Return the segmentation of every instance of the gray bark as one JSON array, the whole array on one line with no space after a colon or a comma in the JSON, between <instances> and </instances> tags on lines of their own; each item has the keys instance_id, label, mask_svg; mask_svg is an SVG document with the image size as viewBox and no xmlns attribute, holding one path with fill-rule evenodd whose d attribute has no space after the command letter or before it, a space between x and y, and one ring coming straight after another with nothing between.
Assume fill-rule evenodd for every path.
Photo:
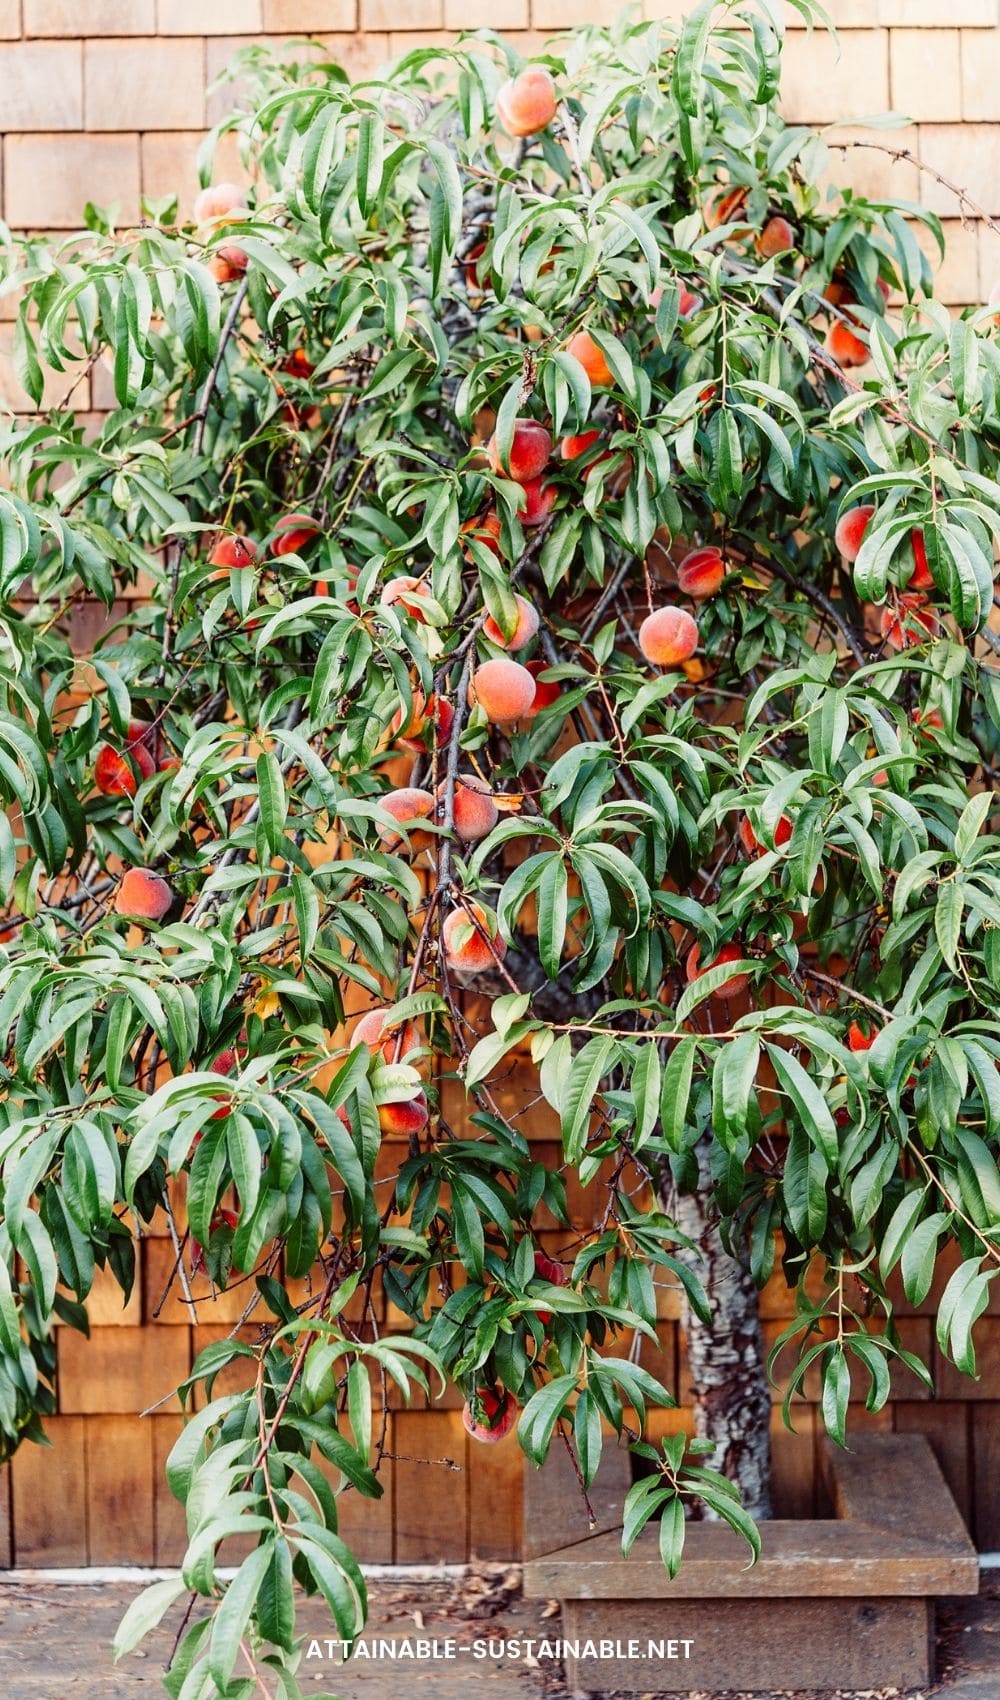
<instances>
[{"instance_id":1,"label":"gray bark","mask_svg":"<svg viewBox=\"0 0 1000 1700\"><path fill-rule=\"evenodd\" d=\"M715 1443L715 1454L705 1461L725 1474L739 1490L746 1509L756 1519L770 1517L770 1395L766 1376L764 1347L758 1311L758 1293L747 1268L738 1263L724 1250L710 1199L711 1181L705 1147L698 1148L700 1183L696 1193L672 1196L664 1205L681 1231L700 1249L700 1257L681 1252L706 1289L712 1320L708 1327L686 1306L682 1321L686 1340L688 1366L693 1384L695 1433Z\"/></svg>"}]
</instances>

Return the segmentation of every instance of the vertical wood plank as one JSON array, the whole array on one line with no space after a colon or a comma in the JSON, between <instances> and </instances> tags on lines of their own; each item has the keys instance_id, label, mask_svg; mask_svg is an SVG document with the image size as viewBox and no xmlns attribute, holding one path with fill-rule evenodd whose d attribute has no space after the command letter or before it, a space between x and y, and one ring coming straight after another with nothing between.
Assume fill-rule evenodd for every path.
<instances>
[{"instance_id":1,"label":"vertical wood plank","mask_svg":"<svg viewBox=\"0 0 1000 1700\"><path fill-rule=\"evenodd\" d=\"M88 1546L89 1563L151 1565L154 1561L153 1458L151 1422L137 1416L111 1415L85 1418L85 1440Z\"/></svg>"},{"instance_id":2,"label":"vertical wood plank","mask_svg":"<svg viewBox=\"0 0 1000 1700\"><path fill-rule=\"evenodd\" d=\"M52 1447L26 1443L19 1448L11 1464L15 1562L21 1566L79 1566L87 1563L87 1526L84 1422L80 1416L61 1416L50 1419L45 1426Z\"/></svg>"},{"instance_id":3,"label":"vertical wood plank","mask_svg":"<svg viewBox=\"0 0 1000 1700\"><path fill-rule=\"evenodd\" d=\"M397 1563L465 1562L468 1554L467 1518L468 1500L468 1473L467 1438L458 1411L403 1411L394 1416L396 1509L395 1558ZM432 1461L446 1458L459 1466L458 1473Z\"/></svg>"}]
</instances>

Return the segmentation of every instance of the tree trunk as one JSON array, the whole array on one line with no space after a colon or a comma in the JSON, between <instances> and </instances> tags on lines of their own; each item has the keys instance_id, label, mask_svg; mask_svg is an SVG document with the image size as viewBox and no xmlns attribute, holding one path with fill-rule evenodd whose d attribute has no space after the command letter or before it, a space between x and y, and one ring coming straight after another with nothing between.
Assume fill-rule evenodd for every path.
<instances>
[{"instance_id":1,"label":"tree trunk","mask_svg":"<svg viewBox=\"0 0 1000 1700\"><path fill-rule=\"evenodd\" d=\"M697 1274L707 1294L712 1320L708 1327L685 1305L683 1321L693 1393L696 1435L715 1443L715 1455L705 1461L723 1472L738 1489L747 1511L757 1519L771 1516L769 1428L771 1409L758 1307L758 1293L747 1268L733 1260L723 1247L710 1197L711 1184L706 1147L698 1148L700 1179L697 1192L674 1196L664 1205L680 1229L699 1249L701 1256L678 1253Z\"/></svg>"}]
</instances>

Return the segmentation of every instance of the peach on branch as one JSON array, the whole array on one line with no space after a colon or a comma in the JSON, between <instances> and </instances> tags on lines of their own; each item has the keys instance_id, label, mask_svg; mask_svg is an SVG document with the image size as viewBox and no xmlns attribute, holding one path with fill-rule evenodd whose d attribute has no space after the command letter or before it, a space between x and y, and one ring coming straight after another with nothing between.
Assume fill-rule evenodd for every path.
<instances>
[{"instance_id":1,"label":"peach on branch","mask_svg":"<svg viewBox=\"0 0 1000 1700\"><path fill-rule=\"evenodd\" d=\"M249 262L249 257L244 249L234 244L226 244L215 251L208 260L208 268L215 280L221 284L232 282L246 273Z\"/></svg>"},{"instance_id":2,"label":"peach on branch","mask_svg":"<svg viewBox=\"0 0 1000 1700\"><path fill-rule=\"evenodd\" d=\"M228 1076L236 1066L238 1058L235 1049L230 1047L221 1052L209 1065L209 1071L217 1075ZM220 1107L212 1113L210 1120L223 1119L231 1113L233 1106L233 1099L228 1096L220 1100Z\"/></svg>"},{"instance_id":3,"label":"peach on branch","mask_svg":"<svg viewBox=\"0 0 1000 1700\"><path fill-rule=\"evenodd\" d=\"M726 569L721 550L715 546L707 546L690 551L683 559L678 567L677 578L678 586L685 594L698 599L709 597L717 593L726 576Z\"/></svg>"},{"instance_id":4,"label":"peach on branch","mask_svg":"<svg viewBox=\"0 0 1000 1700\"><path fill-rule=\"evenodd\" d=\"M539 478L525 481L523 485L524 501L518 508L518 516L523 526L534 527L542 524L548 518L554 507L558 492L554 485Z\"/></svg>"},{"instance_id":5,"label":"peach on branch","mask_svg":"<svg viewBox=\"0 0 1000 1700\"><path fill-rule=\"evenodd\" d=\"M936 612L921 593L905 593L900 595L896 606L887 605L883 608L880 621L881 637L891 649L898 651L939 635L940 625Z\"/></svg>"},{"instance_id":6,"label":"peach on branch","mask_svg":"<svg viewBox=\"0 0 1000 1700\"><path fill-rule=\"evenodd\" d=\"M321 535L321 528L311 516L297 512L284 515L275 524L271 552L276 558L291 554L300 554L313 540Z\"/></svg>"},{"instance_id":7,"label":"peach on branch","mask_svg":"<svg viewBox=\"0 0 1000 1700\"><path fill-rule=\"evenodd\" d=\"M416 621L424 623L425 615L420 602L427 599L430 594L429 586L423 581L410 575L399 575L386 582L380 593L379 600L384 607L392 606L397 603Z\"/></svg>"},{"instance_id":8,"label":"peach on branch","mask_svg":"<svg viewBox=\"0 0 1000 1700\"><path fill-rule=\"evenodd\" d=\"M562 693L562 686L557 682L539 677L548 670L550 664L542 658L530 661L526 665L527 670L532 676L535 682L535 692L532 704L520 717L522 722L530 722L544 709L549 707L559 700Z\"/></svg>"},{"instance_id":9,"label":"peach on branch","mask_svg":"<svg viewBox=\"0 0 1000 1700\"><path fill-rule=\"evenodd\" d=\"M559 454L563 460L572 461L585 454L588 449L601 440L602 434L599 428L592 428L576 435L563 437L560 443Z\"/></svg>"},{"instance_id":10,"label":"peach on branch","mask_svg":"<svg viewBox=\"0 0 1000 1700\"><path fill-rule=\"evenodd\" d=\"M246 190L230 182L222 182L205 187L200 191L194 202L193 213L195 223L200 225L224 222L236 216L241 217L247 214Z\"/></svg>"},{"instance_id":11,"label":"peach on branch","mask_svg":"<svg viewBox=\"0 0 1000 1700\"><path fill-rule=\"evenodd\" d=\"M492 615L488 615L484 623L484 635L493 643L506 650L519 650L529 643L538 631L539 625L539 616L536 608L518 593L515 597L517 619L513 633L508 637L503 634L499 625Z\"/></svg>"},{"instance_id":12,"label":"peach on branch","mask_svg":"<svg viewBox=\"0 0 1000 1700\"><path fill-rule=\"evenodd\" d=\"M699 632L696 622L686 610L668 606L656 609L643 620L639 633L639 645L643 655L651 664L662 667L672 667L690 659L697 648Z\"/></svg>"},{"instance_id":13,"label":"peach on branch","mask_svg":"<svg viewBox=\"0 0 1000 1700\"><path fill-rule=\"evenodd\" d=\"M536 1249L534 1255L534 1271L537 1278L552 1286L563 1287L568 1283L568 1274L564 1264L551 1258L542 1249ZM552 1313L547 1310L540 1310L536 1312L539 1323L546 1325L552 1321Z\"/></svg>"},{"instance_id":14,"label":"peach on branch","mask_svg":"<svg viewBox=\"0 0 1000 1700\"><path fill-rule=\"evenodd\" d=\"M933 740L937 732L944 730L944 720L940 710L934 708L922 710L916 707L912 712L911 718L914 729L918 736L928 739Z\"/></svg>"},{"instance_id":15,"label":"peach on branch","mask_svg":"<svg viewBox=\"0 0 1000 1700\"><path fill-rule=\"evenodd\" d=\"M429 1121L429 1108L426 1094L421 1090L411 1099L381 1104L376 1110L381 1131L389 1137L406 1138L414 1136L423 1131Z\"/></svg>"},{"instance_id":16,"label":"peach on branch","mask_svg":"<svg viewBox=\"0 0 1000 1700\"><path fill-rule=\"evenodd\" d=\"M141 868L130 868L123 874L115 899L115 907L118 914L140 923L160 923L173 903L173 894L166 880L149 870Z\"/></svg>"},{"instance_id":17,"label":"peach on branch","mask_svg":"<svg viewBox=\"0 0 1000 1700\"><path fill-rule=\"evenodd\" d=\"M914 528L909 536L914 563L914 568L907 581L907 589L914 592L933 589L934 580L929 568L922 528Z\"/></svg>"},{"instance_id":18,"label":"peach on branch","mask_svg":"<svg viewBox=\"0 0 1000 1700\"><path fill-rule=\"evenodd\" d=\"M504 466L496 433L491 437L487 446L487 455L492 471L522 484L541 475L549 463L552 451L552 439L547 427L526 416L515 421L509 459Z\"/></svg>"},{"instance_id":19,"label":"peach on branch","mask_svg":"<svg viewBox=\"0 0 1000 1700\"><path fill-rule=\"evenodd\" d=\"M762 853L765 847L757 837L748 816L744 814L739 822L738 835L742 847L748 856L756 856ZM774 834L774 847L781 847L792 838L793 824L790 818L784 814L779 817Z\"/></svg>"},{"instance_id":20,"label":"peach on branch","mask_svg":"<svg viewBox=\"0 0 1000 1700\"><path fill-rule=\"evenodd\" d=\"M401 746L417 754L424 754L426 735L433 724L435 745L440 750L448 743L454 719L454 708L449 700L433 694L426 700L422 691L414 690L411 711L404 727L403 709L397 710L390 725L390 732Z\"/></svg>"},{"instance_id":21,"label":"peach on branch","mask_svg":"<svg viewBox=\"0 0 1000 1700\"><path fill-rule=\"evenodd\" d=\"M497 94L496 107L497 120L509 137L518 138L530 136L547 127L555 117L558 101L556 86L551 74L545 67L532 64L502 85Z\"/></svg>"},{"instance_id":22,"label":"peach on branch","mask_svg":"<svg viewBox=\"0 0 1000 1700\"><path fill-rule=\"evenodd\" d=\"M611 387L614 382L614 376L603 352L597 343L587 331L582 330L574 335L566 345L566 351L584 370L592 386L597 387Z\"/></svg>"},{"instance_id":23,"label":"peach on branch","mask_svg":"<svg viewBox=\"0 0 1000 1700\"><path fill-rule=\"evenodd\" d=\"M835 362L843 369L848 369L866 364L870 357L868 345L845 323L838 321L829 328L826 339L826 350Z\"/></svg>"},{"instance_id":24,"label":"peach on branch","mask_svg":"<svg viewBox=\"0 0 1000 1700\"><path fill-rule=\"evenodd\" d=\"M220 569L230 570L247 568L254 564L258 555L258 548L253 540L236 533L222 533L217 539L208 557L209 564Z\"/></svg>"},{"instance_id":25,"label":"peach on branch","mask_svg":"<svg viewBox=\"0 0 1000 1700\"><path fill-rule=\"evenodd\" d=\"M774 215L767 220L756 240L757 251L761 258L768 259L793 250L795 246L795 233L791 224L784 216Z\"/></svg>"},{"instance_id":26,"label":"peach on branch","mask_svg":"<svg viewBox=\"0 0 1000 1700\"><path fill-rule=\"evenodd\" d=\"M852 1020L849 1025L847 1034L848 1048L853 1052L867 1051L873 1046L878 1035L877 1029L869 1030L863 1027L856 1021Z\"/></svg>"},{"instance_id":27,"label":"peach on branch","mask_svg":"<svg viewBox=\"0 0 1000 1700\"><path fill-rule=\"evenodd\" d=\"M476 774L461 774L456 777L453 796L453 817L455 834L464 842L475 842L486 836L496 825L499 815L490 786ZM446 791L446 781L442 781L438 788L437 796L442 820Z\"/></svg>"},{"instance_id":28,"label":"peach on branch","mask_svg":"<svg viewBox=\"0 0 1000 1700\"><path fill-rule=\"evenodd\" d=\"M513 1395L505 1389L499 1396L492 1388L477 1389L471 1401L466 1401L462 1409L462 1420L464 1428L473 1439L484 1444L496 1444L510 1434L517 1420L518 1408Z\"/></svg>"},{"instance_id":29,"label":"peach on branch","mask_svg":"<svg viewBox=\"0 0 1000 1700\"><path fill-rule=\"evenodd\" d=\"M505 657L488 660L481 664L473 673L469 688L469 703L480 706L486 718L492 724L504 726L518 720L529 711L534 701L536 687L534 678L523 665Z\"/></svg>"},{"instance_id":30,"label":"peach on branch","mask_svg":"<svg viewBox=\"0 0 1000 1700\"><path fill-rule=\"evenodd\" d=\"M744 954L740 945L734 941L724 945L712 960L703 967L700 966L700 946L696 943L688 953L685 965L686 976L689 982L693 982L709 971L729 962L741 960ZM736 997L744 992L749 984L749 976L745 973L739 973L726 980L710 995L714 998L722 1000Z\"/></svg>"},{"instance_id":31,"label":"peach on branch","mask_svg":"<svg viewBox=\"0 0 1000 1700\"><path fill-rule=\"evenodd\" d=\"M450 970L462 974L473 974L485 972L502 960L506 952L506 945L498 933L493 934L484 911L478 904L470 903L450 912L442 926L442 942L445 960Z\"/></svg>"},{"instance_id":32,"label":"peach on branch","mask_svg":"<svg viewBox=\"0 0 1000 1700\"><path fill-rule=\"evenodd\" d=\"M836 525L834 543L847 562L853 563L857 558L870 522L875 512L874 505L860 505L842 514Z\"/></svg>"},{"instance_id":33,"label":"peach on branch","mask_svg":"<svg viewBox=\"0 0 1000 1700\"><path fill-rule=\"evenodd\" d=\"M128 726L128 740L123 753L104 743L99 749L94 768L94 780L97 788L103 795L118 796L135 796L137 784L132 764L144 781L156 771L156 759L143 735L150 730L137 722Z\"/></svg>"},{"instance_id":34,"label":"peach on branch","mask_svg":"<svg viewBox=\"0 0 1000 1700\"><path fill-rule=\"evenodd\" d=\"M406 834L410 850L415 853L433 842L433 836L419 829L419 823L432 815L436 801L430 791L417 787L401 787L390 792L379 800L381 807L395 819ZM385 826L379 826L379 834L385 847L395 850L400 848L403 843L402 835Z\"/></svg>"},{"instance_id":35,"label":"peach on branch","mask_svg":"<svg viewBox=\"0 0 1000 1700\"><path fill-rule=\"evenodd\" d=\"M690 291L684 284L679 283L678 312L680 318L687 317L702 305L702 297ZM653 290L650 297L650 303L654 310L658 307L664 293L664 288L661 284Z\"/></svg>"},{"instance_id":36,"label":"peach on branch","mask_svg":"<svg viewBox=\"0 0 1000 1700\"><path fill-rule=\"evenodd\" d=\"M465 521L460 527L460 535L481 543L495 555L500 554L501 521L497 511L488 508L484 513L477 517ZM463 552L467 560L473 560L470 552L463 544Z\"/></svg>"},{"instance_id":37,"label":"peach on branch","mask_svg":"<svg viewBox=\"0 0 1000 1700\"><path fill-rule=\"evenodd\" d=\"M378 1049L386 1063L396 1063L421 1047L423 1040L420 1025L416 1021L389 1022L389 1007L380 1006L366 1012L360 1019L354 1029L352 1044L363 1044L373 1053Z\"/></svg>"}]
</instances>

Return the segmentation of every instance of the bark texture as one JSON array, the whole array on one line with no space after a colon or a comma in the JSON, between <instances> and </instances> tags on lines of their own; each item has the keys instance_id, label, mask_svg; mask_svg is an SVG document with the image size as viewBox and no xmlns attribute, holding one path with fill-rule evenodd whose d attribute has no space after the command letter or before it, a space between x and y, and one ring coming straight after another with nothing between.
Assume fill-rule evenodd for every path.
<instances>
[{"instance_id":1,"label":"bark texture","mask_svg":"<svg viewBox=\"0 0 1000 1700\"><path fill-rule=\"evenodd\" d=\"M713 1321L707 1326L685 1306L683 1321L692 1386L696 1435L714 1442L716 1450L710 1464L722 1471L740 1491L746 1510L757 1519L771 1516L770 1477L770 1394L766 1376L764 1346L758 1311L758 1293L747 1269L730 1257L723 1246L710 1200L711 1184L706 1149L699 1149L700 1184L696 1192L663 1200L679 1229L700 1249L700 1257L680 1252L705 1287Z\"/></svg>"}]
</instances>

